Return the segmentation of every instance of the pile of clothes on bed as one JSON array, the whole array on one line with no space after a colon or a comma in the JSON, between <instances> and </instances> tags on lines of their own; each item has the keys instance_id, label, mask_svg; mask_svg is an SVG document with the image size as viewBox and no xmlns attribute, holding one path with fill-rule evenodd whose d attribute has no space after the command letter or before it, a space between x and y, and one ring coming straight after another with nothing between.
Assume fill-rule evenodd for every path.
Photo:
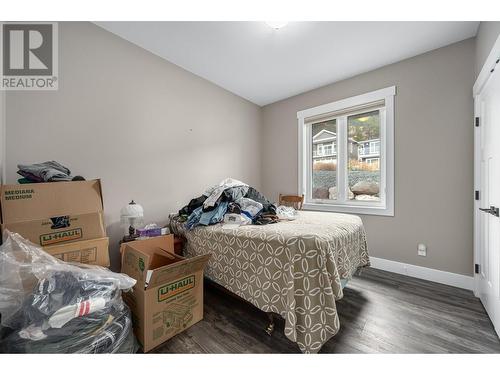
<instances>
[{"instance_id":1,"label":"pile of clothes on bed","mask_svg":"<svg viewBox=\"0 0 500 375\"><path fill-rule=\"evenodd\" d=\"M252 187L238 180L227 178L219 184L208 189L200 196L193 199L179 211L180 218L186 222L186 228L191 229L197 226L202 225L206 226L223 222L229 227L249 224L264 225L278 222L279 218L276 214L276 206L272 203L262 194Z\"/></svg>"}]
</instances>

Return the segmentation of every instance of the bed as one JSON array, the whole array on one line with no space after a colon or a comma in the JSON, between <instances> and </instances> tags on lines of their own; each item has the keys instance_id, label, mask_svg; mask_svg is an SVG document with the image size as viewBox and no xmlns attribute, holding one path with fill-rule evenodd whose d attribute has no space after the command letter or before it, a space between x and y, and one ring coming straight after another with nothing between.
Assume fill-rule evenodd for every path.
<instances>
[{"instance_id":1,"label":"bed","mask_svg":"<svg viewBox=\"0 0 500 375\"><path fill-rule=\"evenodd\" d=\"M170 223L174 233L187 239L185 251L187 257L205 254L213 254L205 270L206 277L264 311L278 314L285 319L285 336L297 344L303 353L317 353L324 343L337 333L340 327L335 301L343 297L343 282L350 279L358 268L369 265L365 231L361 220L358 216L343 214L300 211L296 220L260 226L250 225L229 229L220 224L186 230L183 223L174 217Z\"/></svg>"}]
</instances>

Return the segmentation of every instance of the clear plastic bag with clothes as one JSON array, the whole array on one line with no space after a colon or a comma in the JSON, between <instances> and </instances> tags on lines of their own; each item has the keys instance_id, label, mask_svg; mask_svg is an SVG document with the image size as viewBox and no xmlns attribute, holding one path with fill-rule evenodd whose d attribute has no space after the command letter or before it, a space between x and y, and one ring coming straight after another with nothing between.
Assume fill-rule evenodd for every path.
<instances>
[{"instance_id":1,"label":"clear plastic bag with clothes","mask_svg":"<svg viewBox=\"0 0 500 375\"><path fill-rule=\"evenodd\" d=\"M18 234L5 231L4 243L0 248L0 312L1 316L0 337L0 352L21 353L95 353L136 352L137 346L133 335L130 310L122 301L121 292L132 288L137 281L124 274L115 273L103 267L63 262L53 257Z\"/></svg>"}]
</instances>

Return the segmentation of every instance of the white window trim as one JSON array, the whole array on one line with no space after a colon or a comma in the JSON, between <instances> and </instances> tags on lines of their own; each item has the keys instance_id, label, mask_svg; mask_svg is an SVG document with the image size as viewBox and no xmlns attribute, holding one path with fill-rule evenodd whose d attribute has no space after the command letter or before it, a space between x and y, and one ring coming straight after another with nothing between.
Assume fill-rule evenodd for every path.
<instances>
[{"instance_id":1,"label":"white window trim","mask_svg":"<svg viewBox=\"0 0 500 375\"><path fill-rule=\"evenodd\" d=\"M297 112L298 126L298 194L304 194L304 200L303 209L310 210L389 216L394 216L394 97L396 93L396 87L392 86L364 94L344 99ZM339 178L339 170L347 170L347 149L343 142L338 142L337 147L338 156L337 161L337 201L327 200L311 200L307 195L307 191L311 191L311 178L311 165L308 161L312 158L312 146L308 141L311 137L311 126L305 125L308 118L363 105L381 100L385 102L380 118L385 115L385 121L381 121L381 130L380 151L379 155L381 168L381 191L386 191L381 202L359 201L346 201L346 183L345 178ZM337 123L337 140L347 139L345 132L346 124Z\"/></svg>"}]
</instances>

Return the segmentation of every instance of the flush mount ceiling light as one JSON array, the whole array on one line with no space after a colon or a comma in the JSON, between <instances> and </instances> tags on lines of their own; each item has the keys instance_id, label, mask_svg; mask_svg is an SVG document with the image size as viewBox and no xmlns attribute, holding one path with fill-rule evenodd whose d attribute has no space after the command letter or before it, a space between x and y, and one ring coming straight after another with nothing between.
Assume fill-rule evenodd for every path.
<instances>
[{"instance_id":1,"label":"flush mount ceiling light","mask_svg":"<svg viewBox=\"0 0 500 375\"><path fill-rule=\"evenodd\" d=\"M276 30L282 28L288 24L288 22L284 21L265 21L266 24L270 27Z\"/></svg>"}]
</instances>

